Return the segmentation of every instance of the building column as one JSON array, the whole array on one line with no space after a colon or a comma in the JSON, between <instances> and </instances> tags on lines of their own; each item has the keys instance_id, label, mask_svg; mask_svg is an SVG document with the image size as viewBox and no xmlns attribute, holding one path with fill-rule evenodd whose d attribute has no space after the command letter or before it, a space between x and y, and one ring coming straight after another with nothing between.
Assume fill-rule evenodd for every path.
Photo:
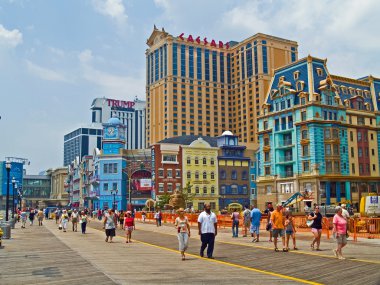
<instances>
[{"instance_id":1,"label":"building column","mask_svg":"<svg viewBox=\"0 0 380 285\"><path fill-rule=\"evenodd\" d=\"M326 190L326 205L330 205L331 201L330 203L331 186L330 182L325 182L326 187L325 192Z\"/></svg>"},{"instance_id":2,"label":"building column","mask_svg":"<svg viewBox=\"0 0 380 285\"><path fill-rule=\"evenodd\" d=\"M346 200L350 200L352 205L351 196L350 183L351 182L347 181L345 183L345 192Z\"/></svg>"},{"instance_id":3,"label":"building column","mask_svg":"<svg viewBox=\"0 0 380 285\"><path fill-rule=\"evenodd\" d=\"M340 192L341 186L341 181L340 183L339 181L335 183L336 187L335 185L336 189L336 201L337 203L341 202L341 196Z\"/></svg>"}]
</instances>

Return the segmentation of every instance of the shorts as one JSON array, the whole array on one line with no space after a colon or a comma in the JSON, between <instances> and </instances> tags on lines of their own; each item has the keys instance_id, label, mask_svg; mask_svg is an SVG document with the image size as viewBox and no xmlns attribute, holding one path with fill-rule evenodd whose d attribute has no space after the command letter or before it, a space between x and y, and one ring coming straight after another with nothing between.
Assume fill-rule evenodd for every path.
<instances>
[{"instance_id":1,"label":"shorts","mask_svg":"<svg viewBox=\"0 0 380 285\"><path fill-rule=\"evenodd\" d=\"M260 226L251 225L250 232L252 233L256 233L258 236L260 233Z\"/></svg>"},{"instance_id":2,"label":"shorts","mask_svg":"<svg viewBox=\"0 0 380 285\"><path fill-rule=\"evenodd\" d=\"M78 222L77 218L72 218L72 223L77 223Z\"/></svg>"},{"instance_id":3,"label":"shorts","mask_svg":"<svg viewBox=\"0 0 380 285\"><path fill-rule=\"evenodd\" d=\"M106 229L105 232L107 237L111 236L112 237L116 236L115 235L115 228L111 229Z\"/></svg>"},{"instance_id":4,"label":"shorts","mask_svg":"<svg viewBox=\"0 0 380 285\"><path fill-rule=\"evenodd\" d=\"M294 231L292 230L286 230L286 234L289 235L293 235Z\"/></svg>"},{"instance_id":5,"label":"shorts","mask_svg":"<svg viewBox=\"0 0 380 285\"><path fill-rule=\"evenodd\" d=\"M318 233L322 232L322 229L320 229L312 228L311 231L313 233Z\"/></svg>"},{"instance_id":6,"label":"shorts","mask_svg":"<svg viewBox=\"0 0 380 285\"><path fill-rule=\"evenodd\" d=\"M347 244L347 239L346 234L338 234L340 235L336 237L336 240L337 244Z\"/></svg>"},{"instance_id":7,"label":"shorts","mask_svg":"<svg viewBox=\"0 0 380 285\"><path fill-rule=\"evenodd\" d=\"M251 224L249 220L245 221L243 222L245 223L243 223L245 227L250 227L250 223Z\"/></svg>"},{"instance_id":8,"label":"shorts","mask_svg":"<svg viewBox=\"0 0 380 285\"><path fill-rule=\"evenodd\" d=\"M279 237L277 236L284 237L285 235L285 230L283 229L273 229L273 237L275 238Z\"/></svg>"},{"instance_id":9,"label":"shorts","mask_svg":"<svg viewBox=\"0 0 380 285\"><path fill-rule=\"evenodd\" d=\"M129 226L125 228L127 232L132 232L134 228L133 226Z\"/></svg>"}]
</instances>

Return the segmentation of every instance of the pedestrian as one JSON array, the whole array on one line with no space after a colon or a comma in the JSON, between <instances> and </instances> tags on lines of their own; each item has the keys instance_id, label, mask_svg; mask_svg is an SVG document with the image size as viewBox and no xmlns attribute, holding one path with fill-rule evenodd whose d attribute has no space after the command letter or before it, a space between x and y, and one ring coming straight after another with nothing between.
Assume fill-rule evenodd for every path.
<instances>
[{"instance_id":1,"label":"pedestrian","mask_svg":"<svg viewBox=\"0 0 380 285\"><path fill-rule=\"evenodd\" d=\"M97 215L99 222L102 218L102 213L101 209L98 209Z\"/></svg>"},{"instance_id":2,"label":"pedestrian","mask_svg":"<svg viewBox=\"0 0 380 285\"><path fill-rule=\"evenodd\" d=\"M200 256L203 257L204 255L204 251L207 246L207 257L213 260L213 254L215 238L217 234L217 218L215 214L211 211L211 207L207 202L204 206L204 211L198 215L198 229L202 244L200 251Z\"/></svg>"},{"instance_id":3,"label":"pedestrian","mask_svg":"<svg viewBox=\"0 0 380 285\"><path fill-rule=\"evenodd\" d=\"M106 237L105 241L108 242L109 239L111 244L112 242L112 240L115 235L115 230L117 221L113 210L109 208L108 213L105 213L104 218L103 225L104 223L103 229L105 229Z\"/></svg>"},{"instance_id":4,"label":"pedestrian","mask_svg":"<svg viewBox=\"0 0 380 285\"><path fill-rule=\"evenodd\" d=\"M238 233L239 223L240 214L236 208L233 211L232 215L231 213L232 225L232 236L233 238L237 238L238 237Z\"/></svg>"},{"instance_id":5,"label":"pedestrian","mask_svg":"<svg viewBox=\"0 0 380 285\"><path fill-rule=\"evenodd\" d=\"M34 209L31 209L29 213L29 218L30 226L32 226L34 222L35 214L35 213Z\"/></svg>"},{"instance_id":6,"label":"pedestrian","mask_svg":"<svg viewBox=\"0 0 380 285\"><path fill-rule=\"evenodd\" d=\"M312 250L314 250L321 251L320 247L320 243L322 231L322 215L320 212L320 208L317 204L317 206L315 206L315 212L311 212L307 218L309 221L313 220L313 222L311 226L311 230L314 236L314 238L310 246ZM314 248L315 246L316 243L316 248Z\"/></svg>"},{"instance_id":7,"label":"pedestrian","mask_svg":"<svg viewBox=\"0 0 380 285\"><path fill-rule=\"evenodd\" d=\"M81 224L81 228L82 234L85 234L86 232L86 228L87 224L89 221L87 214L83 211L82 211L80 216L79 219L80 219L79 222Z\"/></svg>"},{"instance_id":8,"label":"pedestrian","mask_svg":"<svg viewBox=\"0 0 380 285\"><path fill-rule=\"evenodd\" d=\"M144 210L142 213L142 220L144 224L146 220L146 213Z\"/></svg>"},{"instance_id":9,"label":"pedestrian","mask_svg":"<svg viewBox=\"0 0 380 285\"><path fill-rule=\"evenodd\" d=\"M185 260L185 251L187 250L188 246L188 242L190 235L190 225L188 219L184 214L184 210L183 208L179 208L177 212L178 213L178 217L176 219L174 224L177 229L177 233L179 244L179 250L181 253L182 260Z\"/></svg>"},{"instance_id":10,"label":"pedestrian","mask_svg":"<svg viewBox=\"0 0 380 285\"><path fill-rule=\"evenodd\" d=\"M135 230L135 224L134 217L132 217L132 215L131 211L127 211L124 220L124 224L123 226L126 232L126 243L131 243L131 239L132 231Z\"/></svg>"},{"instance_id":11,"label":"pedestrian","mask_svg":"<svg viewBox=\"0 0 380 285\"><path fill-rule=\"evenodd\" d=\"M250 228L251 220L250 222L251 216L251 212L248 205L245 205L245 210L243 212L243 219L244 233L243 237L247 237L247 233L249 228Z\"/></svg>"},{"instance_id":12,"label":"pedestrian","mask_svg":"<svg viewBox=\"0 0 380 285\"><path fill-rule=\"evenodd\" d=\"M60 212L58 208L57 208L54 213L56 222L56 224L58 224L60 219Z\"/></svg>"},{"instance_id":13,"label":"pedestrian","mask_svg":"<svg viewBox=\"0 0 380 285\"><path fill-rule=\"evenodd\" d=\"M160 210L156 210L155 215L154 213L154 217L156 221L156 225L157 227L161 226L161 220L160 216L162 215Z\"/></svg>"},{"instance_id":14,"label":"pedestrian","mask_svg":"<svg viewBox=\"0 0 380 285\"><path fill-rule=\"evenodd\" d=\"M275 251L277 252L279 251L277 246L278 236L280 236L282 240L283 249L283 253L288 251L285 244L285 229L284 231L285 225L285 220L283 216L282 209L282 205L283 204L279 203L276 206L276 210L273 211L270 218L273 229L273 234Z\"/></svg>"},{"instance_id":15,"label":"pedestrian","mask_svg":"<svg viewBox=\"0 0 380 285\"><path fill-rule=\"evenodd\" d=\"M63 210L61 216L60 221L60 225L62 225L63 231L64 232L66 232L67 228L67 223L68 225L69 218L68 214L66 210Z\"/></svg>"},{"instance_id":16,"label":"pedestrian","mask_svg":"<svg viewBox=\"0 0 380 285\"><path fill-rule=\"evenodd\" d=\"M37 214L37 218L38 220L39 226L42 226L42 223L44 218L44 214L42 210L40 209Z\"/></svg>"},{"instance_id":17,"label":"pedestrian","mask_svg":"<svg viewBox=\"0 0 380 285\"><path fill-rule=\"evenodd\" d=\"M343 211L342 207L337 207L336 210L336 214L334 215L333 222L333 233L335 237L337 244L337 248L333 250L335 257L339 258L340 260L345 259L342 254L342 248L346 246L347 242L346 229L347 231L347 221L345 217L343 215Z\"/></svg>"},{"instance_id":18,"label":"pedestrian","mask_svg":"<svg viewBox=\"0 0 380 285\"><path fill-rule=\"evenodd\" d=\"M120 229L124 229L124 224L125 214L123 210L121 210L119 214L119 219Z\"/></svg>"},{"instance_id":19,"label":"pedestrian","mask_svg":"<svg viewBox=\"0 0 380 285\"><path fill-rule=\"evenodd\" d=\"M71 215L72 229L73 232L77 232L77 228L78 222L79 214L77 210L78 209L74 209L74 210ZM70 215L69 216L70 218Z\"/></svg>"},{"instance_id":20,"label":"pedestrian","mask_svg":"<svg viewBox=\"0 0 380 285\"><path fill-rule=\"evenodd\" d=\"M294 219L292 215L291 211L286 211L285 216L285 222L286 240L286 247L288 251L289 249L289 241L291 236L293 243L293 248L294 250L298 250L298 248L296 246L296 239L295 235L296 231L294 223Z\"/></svg>"},{"instance_id":21,"label":"pedestrian","mask_svg":"<svg viewBox=\"0 0 380 285\"><path fill-rule=\"evenodd\" d=\"M45 219L48 220L49 218L49 209L47 208L46 207L44 213L45 215Z\"/></svg>"},{"instance_id":22,"label":"pedestrian","mask_svg":"<svg viewBox=\"0 0 380 285\"><path fill-rule=\"evenodd\" d=\"M272 203L268 203L267 205L267 209L263 212L267 215L267 223L266 230L269 231L269 238L268 242L272 242L273 232L273 228L272 226L270 216L271 218L271 214L274 210Z\"/></svg>"},{"instance_id":23,"label":"pedestrian","mask_svg":"<svg viewBox=\"0 0 380 285\"><path fill-rule=\"evenodd\" d=\"M252 209L250 215L250 220L251 224L250 231L251 235L253 238L252 242L259 242L260 231L260 227L261 217L262 215L259 209L252 205Z\"/></svg>"},{"instance_id":24,"label":"pedestrian","mask_svg":"<svg viewBox=\"0 0 380 285\"><path fill-rule=\"evenodd\" d=\"M21 212L20 217L21 215L21 220L22 224L21 228L25 228L27 219L27 213L24 208Z\"/></svg>"}]
</instances>

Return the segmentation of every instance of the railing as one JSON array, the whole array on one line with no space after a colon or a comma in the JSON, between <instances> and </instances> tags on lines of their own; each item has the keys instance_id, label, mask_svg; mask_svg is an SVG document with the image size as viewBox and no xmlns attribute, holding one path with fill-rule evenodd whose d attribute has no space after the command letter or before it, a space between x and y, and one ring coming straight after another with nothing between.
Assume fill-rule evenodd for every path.
<instances>
[{"instance_id":1,"label":"railing","mask_svg":"<svg viewBox=\"0 0 380 285\"><path fill-rule=\"evenodd\" d=\"M292 140L290 139L284 139L283 142L283 146L285 146L292 145Z\"/></svg>"}]
</instances>

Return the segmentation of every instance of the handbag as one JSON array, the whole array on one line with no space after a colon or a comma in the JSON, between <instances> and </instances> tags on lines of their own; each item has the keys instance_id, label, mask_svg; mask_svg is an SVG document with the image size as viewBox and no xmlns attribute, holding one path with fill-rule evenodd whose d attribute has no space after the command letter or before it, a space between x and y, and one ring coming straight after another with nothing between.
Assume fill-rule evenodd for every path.
<instances>
[{"instance_id":1,"label":"handbag","mask_svg":"<svg viewBox=\"0 0 380 285\"><path fill-rule=\"evenodd\" d=\"M62 226L63 225L59 224L58 229L61 230L62 230Z\"/></svg>"},{"instance_id":2,"label":"handbag","mask_svg":"<svg viewBox=\"0 0 380 285\"><path fill-rule=\"evenodd\" d=\"M272 227L272 224L270 223L269 222L266 226L266 231L270 231Z\"/></svg>"},{"instance_id":3,"label":"handbag","mask_svg":"<svg viewBox=\"0 0 380 285\"><path fill-rule=\"evenodd\" d=\"M313 225L314 221L315 220L307 220L306 223L308 227L311 227Z\"/></svg>"}]
</instances>

